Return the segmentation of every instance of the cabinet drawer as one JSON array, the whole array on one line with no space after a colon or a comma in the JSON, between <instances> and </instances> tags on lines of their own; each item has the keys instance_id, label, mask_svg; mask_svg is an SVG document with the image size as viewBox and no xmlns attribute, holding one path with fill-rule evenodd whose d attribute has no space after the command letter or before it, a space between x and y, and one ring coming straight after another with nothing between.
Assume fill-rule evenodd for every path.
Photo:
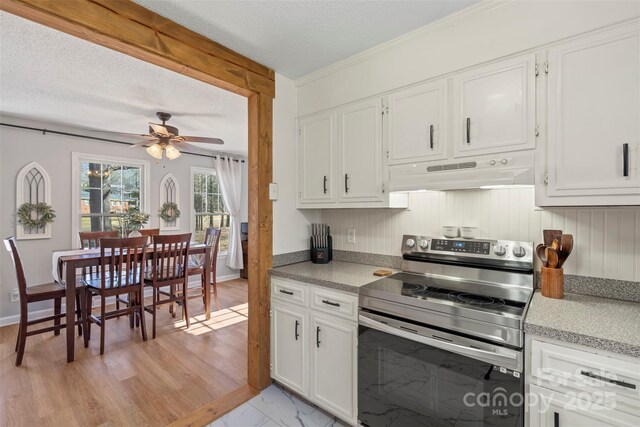
<instances>
[{"instance_id":1,"label":"cabinet drawer","mask_svg":"<svg viewBox=\"0 0 640 427\"><path fill-rule=\"evenodd\" d=\"M584 351L535 340L532 340L532 349L531 370L532 382L536 382L545 387L560 391L564 393L580 393L581 399L590 396L592 401L597 402L606 401L608 405L614 405L615 409L636 416L640 416L640 364Z\"/></svg>"},{"instance_id":2,"label":"cabinet drawer","mask_svg":"<svg viewBox=\"0 0 640 427\"><path fill-rule=\"evenodd\" d=\"M274 299L287 302L306 307L308 304L307 300L306 285L286 279L276 278L271 278L271 297Z\"/></svg>"},{"instance_id":3,"label":"cabinet drawer","mask_svg":"<svg viewBox=\"0 0 640 427\"><path fill-rule=\"evenodd\" d=\"M357 295L348 295L326 289L311 287L311 307L324 312L330 313L354 320L357 320Z\"/></svg>"}]
</instances>

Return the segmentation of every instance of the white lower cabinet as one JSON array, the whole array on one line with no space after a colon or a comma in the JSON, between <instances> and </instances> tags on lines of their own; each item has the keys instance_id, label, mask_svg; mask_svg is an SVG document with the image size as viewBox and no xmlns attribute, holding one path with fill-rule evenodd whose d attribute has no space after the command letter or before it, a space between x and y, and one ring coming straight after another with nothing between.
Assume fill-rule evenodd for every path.
<instances>
[{"instance_id":1,"label":"white lower cabinet","mask_svg":"<svg viewBox=\"0 0 640 427\"><path fill-rule=\"evenodd\" d=\"M575 396L555 392L538 386L532 385L530 389L531 394L536 397L531 398L532 405L529 409L529 427L635 427L640 426L640 418L618 411L613 408L595 404L588 400L581 400Z\"/></svg>"},{"instance_id":2,"label":"white lower cabinet","mask_svg":"<svg viewBox=\"0 0 640 427\"><path fill-rule=\"evenodd\" d=\"M349 420L355 420L356 356L357 327L349 322L334 319L324 316L312 314L310 323L313 336L311 355L311 383L310 398L316 402L322 402L323 406L331 409L342 418Z\"/></svg>"},{"instance_id":3,"label":"white lower cabinet","mask_svg":"<svg viewBox=\"0 0 640 427\"><path fill-rule=\"evenodd\" d=\"M306 394L307 388L307 370L304 362L307 358L306 330L306 314L304 309L281 304L273 304L271 312L271 331L273 343L272 348L272 377L292 390L302 394Z\"/></svg>"},{"instance_id":4,"label":"white lower cabinet","mask_svg":"<svg viewBox=\"0 0 640 427\"><path fill-rule=\"evenodd\" d=\"M355 425L357 414L356 406L357 342L357 296L286 279L271 278L271 377L288 388L341 419Z\"/></svg>"},{"instance_id":5,"label":"white lower cabinet","mask_svg":"<svg viewBox=\"0 0 640 427\"><path fill-rule=\"evenodd\" d=\"M527 343L529 356L528 361L528 414L529 427L623 427L640 426L640 361L626 356L606 354L567 343L549 342L545 339L529 337Z\"/></svg>"}]
</instances>

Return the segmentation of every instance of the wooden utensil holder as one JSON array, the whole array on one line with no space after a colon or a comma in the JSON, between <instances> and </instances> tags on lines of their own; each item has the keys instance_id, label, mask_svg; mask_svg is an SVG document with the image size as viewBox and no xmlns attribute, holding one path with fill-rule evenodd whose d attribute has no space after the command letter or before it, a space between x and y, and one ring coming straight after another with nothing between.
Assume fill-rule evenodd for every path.
<instances>
[{"instance_id":1,"label":"wooden utensil holder","mask_svg":"<svg viewBox=\"0 0 640 427\"><path fill-rule=\"evenodd\" d=\"M541 267L541 291L542 295L549 298L562 299L564 295L563 286L563 268L555 268Z\"/></svg>"}]
</instances>

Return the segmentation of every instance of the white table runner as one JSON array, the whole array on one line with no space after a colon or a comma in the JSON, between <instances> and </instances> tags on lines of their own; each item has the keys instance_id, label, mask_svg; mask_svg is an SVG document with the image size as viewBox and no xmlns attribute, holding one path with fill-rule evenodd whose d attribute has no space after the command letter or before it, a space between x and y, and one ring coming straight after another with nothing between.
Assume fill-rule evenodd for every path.
<instances>
[{"instance_id":1,"label":"white table runner","mask_svg":"<svg viewBox=\"0 0 640 427\"><path fill-rule=\"evenodd\" d=\"M59 277L58 270L58 262L60 257L65 256L85 254L96 254L100 253L100 248L93 248L91 249L83 249L73 250L57 251L53 252L52 259L52 275L55 281L59 283L63 283L62 277ZM63 271L61 276L65 277L65 271Z\"/></svg>"}]
</instances>

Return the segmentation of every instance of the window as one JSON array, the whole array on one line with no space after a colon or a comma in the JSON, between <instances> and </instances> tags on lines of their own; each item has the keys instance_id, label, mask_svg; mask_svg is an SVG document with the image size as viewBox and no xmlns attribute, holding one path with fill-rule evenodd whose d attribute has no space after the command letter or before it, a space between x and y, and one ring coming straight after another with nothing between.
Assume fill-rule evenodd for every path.
<instances>
[{"instance_id":1,"label":"window","mask_svg":"<svg viewBox=\"0 0 640 427\"><path fill-rule=\"evenodd\" d=\"M210 169L192 168L192 177L193 215L192 220L193 240L199 242L204 242L205 231L209 227L221 228L221 232L219 248L220 252L226 252L228 248L229 234L229 224L230 218L224 204L219 185L218 178L214 170Z\"/></svg>"},{"instance_id":2,"label":"window","mask_svg":"<svg viewBox=\"0 0 640 427\"><path fill-rule=\"evenodd\" d=\"M91 156L74 153L74 178L77 183L76 187L77 195L74 201L74 212L79 220L73 232L76 237L78 231L104 231L121 230L122 226L120 218L127 211L134 209L144 212L147 205L144 193L147 180L147 162L113 158Z\"/></svg>"}]
</instances>

